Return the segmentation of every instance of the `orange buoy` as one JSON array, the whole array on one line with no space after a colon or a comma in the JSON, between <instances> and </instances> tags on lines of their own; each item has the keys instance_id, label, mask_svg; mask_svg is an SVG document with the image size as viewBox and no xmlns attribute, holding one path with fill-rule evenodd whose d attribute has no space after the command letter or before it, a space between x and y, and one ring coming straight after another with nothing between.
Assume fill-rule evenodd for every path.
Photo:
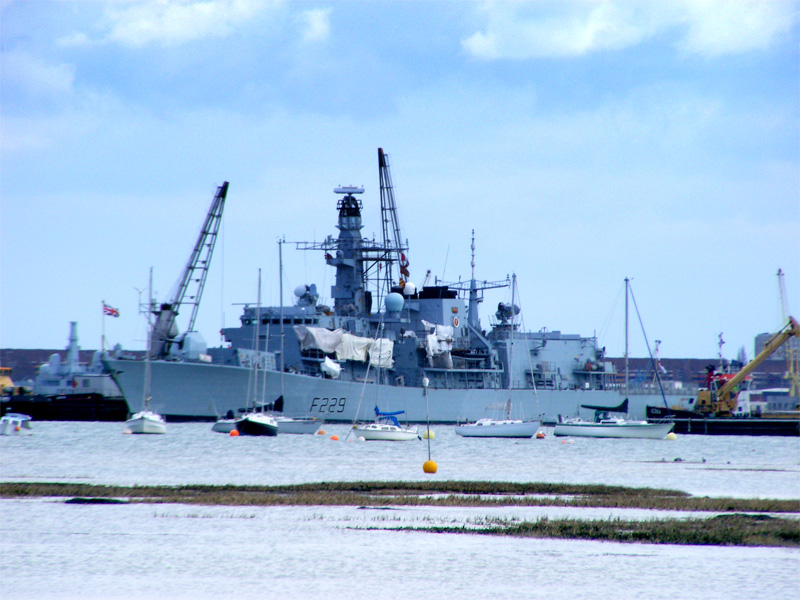
<instances>
[{"instance_id":1,"label":"orange buoy","mask_svg":"<svg viewBox=\"0 0 800 600\"><path fill-rule=\"evenodd\" d=\"M436 473L437 471L437 464L436 462L432 460L427 460L423 465L423 471L426 473Z\"/></svg>"},{"instance_id":2,"label":"orange buoy","mask_svg":"<svg viewBox=\"0 0 800 600\"><path fill-rule=\"evenodd\" d=\"M338 441L339 439L339 438L336 434L332 435L330 439L334 441Z\"/></svg>"},{"instance_id":3,"label":"orange buoy","mask_svg":"<svg viewBox=\"0 0 800 600\"><path fill-rule=\"evenodd\" d=\"M235 437L239 436L239 432L238 429L232 429L229 434L231 437Z\"/></svg>"},{"instance_id":4,"label":"orange buoy","mask_svg":"<svg viewBox=\"0 0 800 600\"><path fill-rule=\"evenodd\" d=\"M543 439L547 436L543 433L544 432L538 431L535 437L538 439Z\"/></svg>"},{"instance_id":5,"label":"orange buoy","mask_svg":"<svg viewBox=\"0 0 800 600\"><path fill-rule=\"evenodd\" d=\"M325 435L326 433L324 429L320 429L317 431L317 435Z\"/></svg>"}]
</instances>

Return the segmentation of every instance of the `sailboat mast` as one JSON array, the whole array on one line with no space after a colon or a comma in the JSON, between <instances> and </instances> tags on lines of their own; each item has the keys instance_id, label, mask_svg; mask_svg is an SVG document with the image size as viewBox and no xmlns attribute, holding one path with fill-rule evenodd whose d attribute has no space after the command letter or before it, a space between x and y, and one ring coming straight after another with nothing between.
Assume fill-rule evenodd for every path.
<instances>
[{"instance_id":1,"label":"sailboat mast","mask_svg":"<svg viewBox=\"0 0 800 600\"><path fill-rule=\"evenodd\" d=\"M283 304L283 287L282 264L282 247L283 239L278 239L279 253L279 288L280 300L279 304L280 308L280 379L280 394L282 398L284 394L284 327Z\"/></svg>"},{"instance_id":2,"label":"sailboat mast","mask_svg":"<svg viewBox=\"0 0 800 600\"><path fill-rule=\"evenodd\" d=\"M143 395L143 410L148 410L150 402L151 374L151 346L153 330L152 321L152 317L154 306L152 291L153 268L151 266L149 276L148 296L147 319L147 346L145 354L144 382Z\"/></svg>"},{"instance_id":3,"label":"sailboat mast","mask_svg":"<svg viewBox=\"0 0 800 600\"><path fill-rule=\"evenodd\" d=\"M629 392L629 358L628 335L629 298L629 278L625 277L625 351L624 355L625 363L625 397L628 398Z\"/></svg>"},{"instance_id":4,"label":"sailboat mast","mask_svg":"<svg viewBox=\"0 0 800 600\"><path fill-rule=\"evenodd\" d=\"M253 403L254 411L257 405L258 393L258 381L259 359L260 335L261 311L261 270L259 267L258 274L257 309L256 312L256 326L254 350L254 355L253 359L254 363L254 390ZM263 397L262 399L262 413L263 411Z\"/></svg>"}]
</instances>

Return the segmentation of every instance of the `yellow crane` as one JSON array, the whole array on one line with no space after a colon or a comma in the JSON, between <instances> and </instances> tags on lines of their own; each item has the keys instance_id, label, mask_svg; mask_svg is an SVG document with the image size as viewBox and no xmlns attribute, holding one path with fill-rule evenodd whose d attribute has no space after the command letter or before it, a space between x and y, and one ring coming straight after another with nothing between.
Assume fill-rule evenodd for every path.
<instances>
[{"instance_id":1,"label":"yellow crane","mask_svg":"<svg viewBox=\"0 0 800 600\"><path fill-rule=\"evenodd\" d=\"M800 338L800 325L793 317L789 316L785 325L766 342L762 351L738 372L729 379L715 379L711 378L708 390L699 390L695 409L702 413L714 413L720 416L730 416L736 408L738 393L737 388L739 384L765 360L793 336Z\"/></svg>"}]
</instances>

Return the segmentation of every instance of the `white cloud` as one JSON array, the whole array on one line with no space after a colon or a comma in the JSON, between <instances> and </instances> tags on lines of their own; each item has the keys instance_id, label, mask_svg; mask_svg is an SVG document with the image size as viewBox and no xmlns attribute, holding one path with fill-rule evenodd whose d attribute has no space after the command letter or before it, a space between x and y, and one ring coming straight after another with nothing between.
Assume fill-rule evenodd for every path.
<instances>
[{"instance_id":1,"label":"white cloud","mask_svg":"<svg viewBox=\"0 0 800 600\"><path fill-rule=\"evenodd\" d=\"M106 9L104 26L108 32L98 40L93 40L83 33L75 33L60 39L58 43L65 46L88 45L95 43L117 43L125 46L140 47L153 44L175 46L202 39L225 37L269 7L280 4L282 0L185 0L173 1L167 0L145 1L134 0L126 3L110 2Z\"/></svg>"},{"instance_id":2,"label":"white cloud","mask_svg":"<svg viewBox=\"0 0 800 600\"><path fill-rule=\"evenodd\" d=\"M524 58L554 56L576 56L599 50L618 49L638 43L651 34L645 18L635 10L638 6L629 3L585 2L557 5L563 9L554 14L527 15L532 9L542 7L541 3L517 2L488 3L483 9L489 19L486 32L479 32L462 42L464 48L476 57L485 59L508 58Z\"/></svg>"},{"instance_id":3,"label":"white cloud","mask_svg":"<svg viewBox=\"0 0 800 600\"><path fill-rule=\"evenodd\" d=\"M724 2L716 0L695 0L685 4L688 31L686 37L679 41L677 46L686 53L710 56L741 53L766 48L777 38L789 32L798 19L798 6L796 2L776 1L732 0Z\"/></svg>"},{"instance_id":4,"label":"white cloud","mask_svg":"<svg viewBox=\"0 0 800 600\"><path fill-rule=\"evenodd\" d=\"M92 43L86 34L82 32L76 32L60 38L56 40L56 45L63 47L79 47L91 45Z\"/></svg>"},{"instance_id":5,"label":"white cloud","mask_svg":"<svg viewBox=\"0 0 800 600\"><path fill-rule=\"evenodd\" d=\"M304 27L302 38L304 42L321 42L327 40L330 34L330 24L329 20L332 9L326 8L324 9L314 9L303 11L301 17Z\"/></svg>"},{"instance_id":6,"label":"white cloud","mask_svg":"<svg viewBox=\"0 0 800 600\"><path fill-rule=\"evenodd\" d=\"M75 76L75 66L68 64L51 64L40 58L24 51L14 50L2 53L2 84L6 90L13 89L23 96L32 97L62 96L72 93Z\"/></svg>"},{"instance_id":7,"label":"white cloud","mask_svg":"<svg viewBox=\"0 0 800 600\"><path fill-rule=\"evenodd\" d=\"M599 51L626 49L671 29L678 37L675 43L677 48L686 53L710 56L745 52L767 47L789 31L799 20L795 3L764 0L682 0L673 2L620 0L616 1L588 1L551 3L525 1L509 2L488 2L480 8L487 21L486 28L461 41L466 52L480 59L522 59L542 57L572 57Z\"/></svg>"}]
</instances>

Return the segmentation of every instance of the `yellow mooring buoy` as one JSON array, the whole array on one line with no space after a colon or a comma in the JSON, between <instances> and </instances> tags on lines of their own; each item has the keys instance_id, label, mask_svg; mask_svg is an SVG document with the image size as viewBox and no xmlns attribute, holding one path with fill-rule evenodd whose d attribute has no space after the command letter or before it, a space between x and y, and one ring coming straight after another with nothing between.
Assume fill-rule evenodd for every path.
<instances>
[{"instance_id":1,"label":"yellow mooring buoy","mask_svg":"<svg viewBox=\"0 0 800 600\"><path fill-rule=\"evenodd\" d=\"M423 465L423 471L426 473L436 473L437 471L437 466L436 462L432 460L427 460Z\"/></svg>"}]
</instances>

